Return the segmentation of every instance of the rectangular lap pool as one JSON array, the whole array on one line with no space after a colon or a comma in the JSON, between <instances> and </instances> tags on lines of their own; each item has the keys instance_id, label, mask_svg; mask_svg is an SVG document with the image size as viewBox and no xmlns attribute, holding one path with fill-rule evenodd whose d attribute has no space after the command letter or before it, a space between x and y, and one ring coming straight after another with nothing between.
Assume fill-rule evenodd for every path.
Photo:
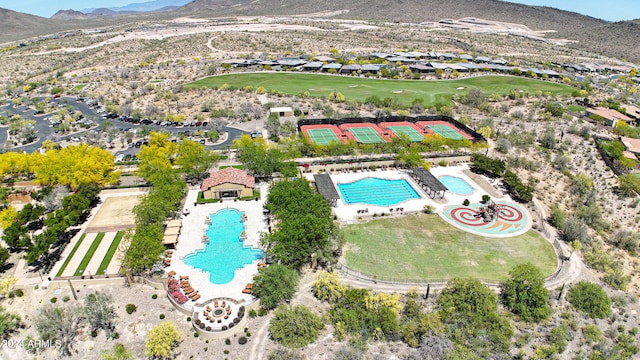
<instances>
[{"instance_id":1,"label":"rectangular lap pool","mask_svg":"<svg viewBox=\"0 0 640 360\"><path fill-rule=\"evenodd\" d=\"M397 204L407 200L422 198L409 183L404 179L392 180L377 178L365 178L349 183L337 184L339 190L345 204L364 204L382 206L389 206Z\"/></svg>"}]
</instances>

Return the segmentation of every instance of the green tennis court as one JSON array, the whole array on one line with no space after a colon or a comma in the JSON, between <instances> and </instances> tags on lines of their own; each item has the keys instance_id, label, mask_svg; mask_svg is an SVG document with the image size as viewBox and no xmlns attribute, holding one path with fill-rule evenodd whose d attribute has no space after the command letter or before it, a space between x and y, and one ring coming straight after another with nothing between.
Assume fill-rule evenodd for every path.
<instances>
[{"instance_id":1,"label":"green tennis court","mask_svg":"<svg viewBox=\"0 0 640 360\"><path fill-rule=\"evenodd\" d=\"M308 129L307 132L311 139L314 144L327 145L333 141L340 142L340 141L335 133L332 129L324 128L317 129Z\"/></svg>"},{"instance_id":2,"label":"green tennis court","mask_svg":"<svg viewBox=\"0 0 640 360\"><path fill-rule=\"evenodd\" d=\"M446 138L457 140L465 139L465 137L457 130L447 125L439 124L429 125L428 124L427 128L439 135Z\"/></svg>"},{"instance_id":3,"label":"green tennis court","mask_svg":"<svg viewBox=\"0 0 640 360\"><path fill-rule=\"evenodd\" d=\"M353 127L348 129L354 136L359 143L384 143L385 141L373 128L369 127Z\"/></svg>"},{"instance_id":4,"label":"green tennis court","mask_svg":"<svg viewBox=\"0 0 640 360\"><path fill-rule=\"evenodd\" d=\"M409 137L409 139L413 142L418 142L424 140L424 138L422 134L421 134L412 127L407 125L399 125L395 126L387 126L387 128L391 130L396 136L400 136L400 134L403 134Z\"/></svg>"}]
</instances>

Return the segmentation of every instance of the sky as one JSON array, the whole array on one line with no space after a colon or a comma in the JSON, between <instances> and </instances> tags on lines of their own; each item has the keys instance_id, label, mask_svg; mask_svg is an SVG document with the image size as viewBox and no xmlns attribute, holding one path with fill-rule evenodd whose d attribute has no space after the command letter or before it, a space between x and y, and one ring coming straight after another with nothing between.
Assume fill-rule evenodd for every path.
<instances>
[{"instance_id":1,"label":"sky","mask_svg":"<svg viewBox=\"0 0 640 360\"><path fill-rule=\"evenodd\" d=\"M507 1L531 5L547 6L565 10L572 11L609 21L616 21L640 19L640 4L638 0L507 0ZM97 8L123 6L132 3L145 2L150 0L94 0L90 1L84 0L0 0L0 7L8 9L32 14L45 17L49 17L61 9L68 9L81 10L87 8Z\"/></svg>"},{"instance_id":2,"label":"sky","mask_svg":"<svg viewBox=\"0 0 640 360\"><path fill-rule=\"evenodd\" d=\"M504 0L506 1L528 5L546 6L578 13L613 22L619 21L640 19L640 2L637 0Z\"/></svg>"}]
</instances>

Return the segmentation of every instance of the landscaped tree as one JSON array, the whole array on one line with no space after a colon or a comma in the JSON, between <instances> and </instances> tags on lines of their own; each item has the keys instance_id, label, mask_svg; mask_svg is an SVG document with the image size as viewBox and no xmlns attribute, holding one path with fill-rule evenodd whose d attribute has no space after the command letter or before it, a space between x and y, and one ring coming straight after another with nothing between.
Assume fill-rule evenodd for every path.
<instances>
[{"instance_id":1,"label":"landscaped tree","mask_svg":"<svg viewBox=\"0 0 640 360\"><path fill-rule=\"evenodd\" d=\"M206 177L208 169L214 164L216 157L212 151L208 151L202 144L191 140L183 140L177 147L177 157L175 163L181 167L181 171L185 176L185 180L192 182L199 181Z\"/></svg>"},{"instance_id":2,"label":"landscaped tree","mask_svg":"<svg viewBox=\"0 0 640 360\"><path fill-rule=\"evenodd\" d=\"M313 313L308 307L300 305L298 306L286 306L282 305L275 310L273 318L270 323L270 332L273 340L287 347L294 348L301 348L315 341L324 327L322 320L319 316Z\"/></svg>"},{"instance_id":3,"label":"landscaped tree","mask_svg":"<svg viewBox=\"0 0 640 360\"><path fill-rule=\"evenodd\" d=\"M39 309L34 318L34 324L39 334L41 340L49 340L61 344L60 349L65 356L70 356L81 324L83 319L83 314L82 307L78 306L73 306L59 307L51 304Z\"/></svg>"},{"instance_id":4,"label":"landscaped tree","mask_svg":"<svg viewBox=\"0 0 640 360\"><path fill-rule=\"evenodd\" d=\"M280 264L272 264L258 273L253 280L253 294L260 298L261 304L265 309L271 309L286 301L290 300L293 296L299 279L299 277L295 270Z\"/></svg>"},{"instance_id":5,"label":"landscaped tree","mask_svg":"<svg viewBox=\"0 0 640 360\"><path fill-rule=\"evenodd\" d=\"M122 269L124 274L130 277L141 274L151 269L156 262L160 260L160 256L165 249L161 242L163 235L163 229L158 225L145 226L137 227L135 233L132 237L129 247L122 261Z\"/></svg>"},{"instance_id":6,"label":"landscaped tree","mask_svg":"<svg viewBox=\"0 0 640 360\"><path fill-rule=\"evenodd\" d=\"M315 297L321 301L326 301L331 303L335 303L345 295L347 288L339 282L339 277L336 272L320 271L316 276L316 278L313 284L313 290Z\"/></svg>"},{"instance_id":7,"label":"landscaped tree","mask_svg":"<svg viewBox=\"0 0 640 360\"><path fill-rule=\"evenodd\" d=\"M105 150L82 143L83 144L71 146L57 150L49 150L37 164L35 171L35 181L40 184L45 185L53 185L57 184L68 185L75 190L82 184L88 183L105 184L111 184L116 182L120 175L119 171L114 171L114 158L112 154Z\"/></svg>"},{"instance_id":8,"label":"landscaped tree","mask_svg":"<svg viewBox=\"0 0 640 360\"><path fill-rule=\"evenodd\" d=\"M313 255L331 246L329 239L334 230L334 226L330 209L324 197L312 190L307 179L297 178L296 179L279 181L272 185L265 207L278 219L278 226L273 232L265 235L261 241L267 250L267 254L277 262L297 268L311 261Z\"/></svg>"},{"instance_id":9,"label":"landscaped tree","mask_svg":"<svg viewBox=\"0 0 640 360\"><path fill-rule=\"evenodd\" d=\"M0 210L0 226L4 229L6 229L16 222L16 221L18 217L18 212L15 207L11 206L10 206Z\"/></svg>"},{"instance_id":10,"label":"landscaped tree","mask_svg":"<svg viewBox=\"0 0 640 360\"><path fill-rule=\"evenodd\" d=\"M269 135L269 139L273 141L277 141L279 139L280 133L280 128L281 124L277 113L271 113L268 118L265 122L265 128L266 128Z\"/></svg>"},{"instance_id":11,"label":"landscaped tree","mask_svg":"<svg viewBox=\"0 0 640 360\"><path fill-rule=\"evenodd\" d=\"M567 295L567 300L578 310L586 313L593 318L606 318L612 313L611 304L611 300L604 290L597 285L587 281L581 281L572 286Z\"/></svg>"},{"instance_id":12,"label":"landscaped tree","mask_svg":"<svg viewBox=\"0 0 640 360\"><path fill-rule=\"evenodd\" d=\"M524 264L516 265L510 272L510 278L501 284L501 298L504 306L526 321L539 321L547 318L550 314L550 308L548 302L549 298L548 291L544 286L544 277L540 270L529 262Z\"/></svg>"},{"instance_id":13,"label":"landscaped tree","mask_svg":"<svg viewBox=\"0 0 640 360\"><path fill-rule=\"evenodd\" d=\"M116 316L112 297L106 293L96 292L88 295L85 299L83 308L86 319L93 331L102 329L106 331L107 338L110 338L115 328L114 321Z\"/></svg>"},{"instance_id":14,"label":"landscaped tree","mask_svg":"<svg viewBox=\"0 0 640 360\"><path fill-rule=\"evenodd\" d=\"M497 313L497 295L489 288L476 279L466 279L454 278L448 282L447 286L443 289L438 298L439 312L445 326L446 332L456 344L469 349L478 354L489 352L507 352L510 340L513 335L513 329L509 319Z\"/></svg>"},{"instance_id":15,"label":"landscaped tree","mask_svg":"<svg viewBox=\"0 0 640 360\"><path fill-rule=\"evenodd\" d=\"M633 174L624 174L618 177L619 186L619 190L622 195L630 197L631 196L635 196L636 194L640 194L640 177Z\"/></svg>"},{"instance_id":16,"label":"landscaped tree","mask_svg":"<svg viewBox=\"0 0 640 360\"><path fill-rule=\"evenodd\" d=\"M100 355L102 360L133 360L133 355L126 349L124 345L120 343L116 343L112 354L105 350L102 350Z\"/></svg>"},{"instance_id":17,"label":"landscaped tree","mask_svg":"<svg viewBox=\"0 0 640 360\"><path fill-rule=\"evenodd\" d=\"M160 324L152 328L148 331L146 340L145 341L145 355L152 357L165 359L169 357L173 348L178 345L179 342L182 337L176 328L173 322L169 321L165 321Z\"/></svg>"}]
</instances>

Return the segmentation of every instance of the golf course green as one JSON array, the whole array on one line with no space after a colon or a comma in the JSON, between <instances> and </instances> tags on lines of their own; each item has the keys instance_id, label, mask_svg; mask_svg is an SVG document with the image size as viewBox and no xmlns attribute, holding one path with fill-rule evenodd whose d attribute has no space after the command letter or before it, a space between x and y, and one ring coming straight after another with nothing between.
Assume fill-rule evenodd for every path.
<instances>
[{"instance_id":1,"label":"golf course green","mask_svg":"<svg viewBox=\"0 0 640 360\"><path fill-rule=\"evenodd\" d=\"M533 94L539 92L554 95L569 95L576 89L566 85L542 80L513 76L482 76L452 80L403 80L362 78L347 76L300 73L273 72L228 74L208 77L184 85L185 89L199 88L238 89L264 87L267 92L275 91L288 95L298 95L305 94L312 97L322 97L326 98L335 91L343 94L347 100L354 100L363 103L369 96L376 96L382 99L388 97L397 98L400 103L405 106L410 106L415 99L422 99L422 105L428 107L438 104L450 104L454 94L466 94L470 89L475 88L482 90L487 95L495 94L506 95L515 90Z\"/></svg>"}]
</instances>

